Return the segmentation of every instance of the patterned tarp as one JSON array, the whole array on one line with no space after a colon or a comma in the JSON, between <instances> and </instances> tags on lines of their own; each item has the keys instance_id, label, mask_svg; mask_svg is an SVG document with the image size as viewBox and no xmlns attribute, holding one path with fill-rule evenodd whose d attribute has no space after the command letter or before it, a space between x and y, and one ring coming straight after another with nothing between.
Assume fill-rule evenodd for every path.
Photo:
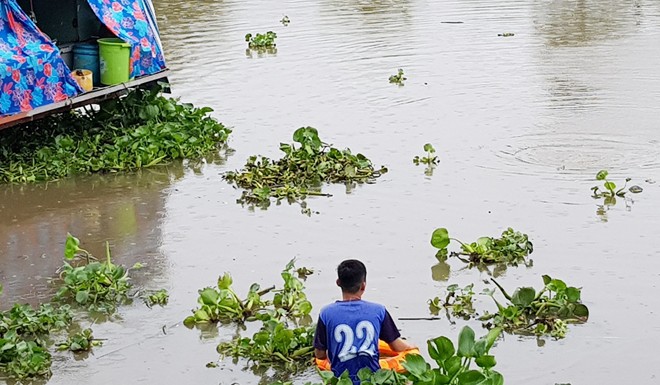
<instances>
[{"instance_id":1,"label":"patterned tarp","mask_svg":"<svg viewBox=\"0 0 660 385\"><path fill-rule=\"evenodd\" d=\"M11 115L45 105L64 100L83 92L71 76L70 71L59 54L58 48L44 35L40 32L33 22L29 19L18 5L15 0L0 0L0 115Z\"/></svg>"},{"instance_id":2,"label":"patterned tarp","mask_svg":"<svg viewBox=\"0 0 660 385\"><path fill-rule=\"evenodd\" d=\"M130 68L131 77L136 77L153 74L165 68L165 63L158 35L158 31L151 10L149 0L87 0L96 15L116 36L132 45Z\"/></svg>"}]
</instances>

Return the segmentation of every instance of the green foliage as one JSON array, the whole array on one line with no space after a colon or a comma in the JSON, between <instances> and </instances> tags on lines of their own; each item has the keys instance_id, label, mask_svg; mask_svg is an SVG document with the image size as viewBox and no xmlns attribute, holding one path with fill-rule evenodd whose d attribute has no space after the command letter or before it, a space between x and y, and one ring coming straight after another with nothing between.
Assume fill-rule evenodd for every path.
<instances>
[{"instance_id":1,"label":"green foliage","mask_svg":"<svg viewBox=\"0 0 660 385\"><path fill-rule=\"evenodd\" d=\"M0 183L23 183L54 180L77 174L84 174L129 171L164 163L174 159L199 159L217 149L219 144L226 142L230 130L209 116L210 108L197 108L160 95L159 88L151 91L135 90L130 92L123 98L104 102L99 110L89 110L85 113L77 111L55 115L27 124L0 131Z\"/></svg>"},{"instance_id":2,"label":"green foliage","mask_svg":"<svg viewBox=\"0 0 660 385\"><path fill-rule=\"evenodd\" d=\"M223 322L243 322L254 316L268 305L268 301L262 298L266 292L272 290L272 288L261 291L260 286L256 283L251 285L245 300L240 299L231 286L233 281L229 273L226 273L218 279L217 287L209 287L199 290L198 304L201 306L193 311L193 315L188 317L184 320L184 324L189 327L199 324Z\"/></svg>"},{"instance_id":3,"label":"green foliage","mask_svg":"<svg viewBox=\"0 0 660 385\"><path fill-rule=\"evenodd\" d=\"M408 374L399 374L393 371L381 369L373 373L368 369L361 369L357 375L363 385L503 385L504 381L503 376L493 369L496 364L495 356L489 354L494 343L503 330L497 328L493 329L486 335L476 341L474 332L470 327L466 326L461 330L456 347L448 337L441 336L427 341L428 352L437 367L432 367L421 355L413 354L408 354L403 364ZM338 378L330 372L320 372L323 385L353 385L346 372Z\"/></svg>"},{"instance_id":4,"label":"green foliage","mask_svg":"<svg viewBox=\"0 0 660 385\"><path fill-rule=\"evenodd\" d=\"M290 24L290 19L289 17L285 15L280 21L284 26L288 26L289 22Z\"/></svg>"},{"instance_id":5,"label":"green foliage","mask_svg":"<svg viewBox=\"0 0 660 385\"><path fill-rule=\"evenodd\" d=\"M436 254L437 259L444 260L447 256L448 252L447 247L452 239L456 241L461 245L461 251L457 252L451 252L450 256L454 256L467 263L471 266L482 264L502 264L516 266L520 263L527 263L526 257L533 252L533 244L529 240L527 235L509 228L503 232L501 238L484 237L478 238L476 242L468 244L454 238L450 238L446 228L438 228L432 233L431 244L440 251Z\"/></svg>"},{"instance_id":6,"label":"green foliage","mask_svg":"<svg viewBox=\"0 0 660 385\"><path fill-rule=\"evenodd\" d=\"M264 34L257 33L254 37L251 33L245 34L245 40L248 44L248 49L260 50L264 50L274 48L276 47L275 40L277 37L276 32L269 31Z\"/></svg>"},{"instance_id":7,"label":"green foliage","mask_svg":"<svg viewBox=\"0 0 660 385\"><path fill-rule=\"evenodd\" d=\"M613 204L616 197L624 197L626 193L625 189L631 178L626 178L625 181L624 186L618 189L615 183L607 179L608 174L608 170L600 170L596 176L596 180L600 181L604 181L604 190L601 190L599 186L595 186L591 188L594 198L605 198L606 204ZM629 188L629 191L633 193L639 193L644 190L640 187L635 185Z\"/></svg>"},{"instance_id":8,"label":"green foliage","mask_svg":"<svg viewBox=\"0 0 660 385\"><path fill-rule=\"evenodd\" d=\"M169 298L169 294L166 289L162 289L148 295L145 299L145 304L150 308L156 305L163 306L167 305Z\"/></svg>"},{"instance_id":9,"label":"green foliage","mask_svg":"<svg viewBox=\"0 0 660 385\"><path fill-rule=\"evenodd\" d=\"M238 337L229 342L223 342L218 345L217 350L221 355L237 358L246 358L260 366L282 365L289 370L294 371L310 365L313 351L313 341L315 328L311 326L301 326L289 329L284 321L275 318L265 317L262 328L250 338L244 338Z\"/></svg>"},{"instance_id":10,"label":"green foliage","mask_svg":"<svg viewBox=\"0 0 660 385\"><path fill-rule=\"evenodd\" d=\"M66 341L58 344L58 350L68 350L74 352L86 352L91 350L93 346L98 346L102 345L102 341L94 338L91 329L87 328L68 337Z\"/></svg>"},{"instance_id":11,"label":"green foliage","mask_svg":"<svg viewBox=\"0 0 660 385\"><path fill-rule=\"evenodd\" d=\"M414 165L425 164L428 166L432 166L438 164L439 160L437 156L433 155L436 152L434 148L429 142L424 145L424 151L426 152L426 156L414 156L413 161Z\"/></svg>"},{"instance_id":12,"label":"green foliage","mask_svg":"<svg viewBox=\"0 0 660 385\"><path fill-rule=\"evenodd\" d=\"M294 275L295 269L295 259L289 262L281 274L285 286L280 290L276 290L273 301L273 305L275 309L280 315L294 319L302 318L309 315L312 309L312 304L307 299L302 281Z\"/></svg>"},{"instance_id":13,"label":"green foliage","mask_svg":"<svg viewBox=\"0 0 660 385\"><path fill-rule=\"evenodd\" d=\"M295 276L295 260L291 260L281 274L284 284L283 289L278 289L274 286L260 291L260 285L255 282L251 285L245 299L241 300L231 287L233 281L228 272L218 279L217 288L208 287L199 291L198 302L201 306L193 311L193 315L186 318L183 323L189 327L199 324L222 322L236 322L241 323L258 319L282 319L286 318L297 319L308 316L312 309L312 304L308 301L304 291L304 286L301 280ZM263 297L272 290L275 294L271 301Z\"/></svg>"},{"instance_id":14,"label":"green foliage","mask_svg":"<svg viewBox=\"0 0 660 385\"><path fill-rule=\"evenodd\" d=\"M404 72L403 69L398 69L398 70L397 74L391 75L389 78L389 82L397 85L402 86L404 85L404 81L408 79L404 76Z\"/></svg>"},{"instance_id":15,"label":"green foliage","mask_svg":"<svg viewBox=\"0 0 660 385\"><path fill-rule=\"evenodd\" d=\"M128 292L131 286L129 282L129 270L122 266L112 263L109 245L106 241L106 257L104 262L97 261L89 252L79 248L79 240L68 233L65 248L65 259L72 263L66 262L59 270L59 275L62 285L54 297L59 300L69 300L94 311L109 313L116 311L116 306L128 301Z\"/></svg>"},{"instance_id":16,"label":"green foliage","mask_svg":"<svg viewBox=\"0 0 660 385\"><path fill-rule=\"evenodd\" d=\"M443 301L439 296L428 300L430 310L432 314L437 315L441 309L445 309L454 316L466 319L470 319L475 312L473 305L473 295L475 294L473 290L474 284L470 284L461 289L457 284L452 284L447 287L447 293Z\"/></svg>"},{"instance_id":17,"label":"green foliage","mask_svg":"<svg viewBox=\"0 0 660 385\"><path fill-rule=\"evenodd\" d=\"M50 304L43 304L37 310L26 304L22 305L16 304L10 310L0 313L0 369L8 375L19 379L38 376L46 376L50 374L51 356L47 349L49 334L53 331L61 330L69 326L72 320L70 308L66 305L55 308Z\"/></svg>"},{"instance_id":18,"label":"green foliage","mask_svg":"<svg viewBox=\"0 0 660 385\"><path fill-rule=\"evenodd\" d=\"M486 327L500 327L509 332L525 334L549 335L558 339L564 338L567 331L566 323L583 323L587 321L589 314L587 306L581 303L581 289L569 286L561 280L552 278L547 275L543 276L544 287L537 293L535 289L530 287L521 287L516 289L513 295L509 295L493 278L492 280L508 302L503 305L495 299L493 290L489 293L494 300L498 309L498 313L485 315L479 318L487 322Z\"/></svg>"},{"instance_id":19,"label":"green foliage","mask_svg":"<svg viewBox=\"0 0 660 385\"><path fill-rule=\"evenodd\" d=\"M304 200L307 195L329 195L319 192L321 183L330 183L371 182L388 170L384 167L379 170L374 169L372 162L360 153L353 155L349 149L339 150L322 142L316 129L311 127L303 127L296 130L293 135L293 140L300 145L280 143L280 150L284 152L284 157L278 160L273 160L260 156L250 156L243 170L225 173L224 178L228 181L245 190L238 202L243 203L255 204L265 207L269 205L271 197L279 200L286 198L290 201Z\"/></svg>"}]
</instances>

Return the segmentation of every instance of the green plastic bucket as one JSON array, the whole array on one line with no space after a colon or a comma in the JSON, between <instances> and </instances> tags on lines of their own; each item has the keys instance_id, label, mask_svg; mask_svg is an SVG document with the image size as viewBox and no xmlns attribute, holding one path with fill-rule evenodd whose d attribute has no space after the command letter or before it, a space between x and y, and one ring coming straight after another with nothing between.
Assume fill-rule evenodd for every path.
<instances>
[{"instance_id":1,"label":"green plastic bucket","mask_svg":"<svg viewBox=\"0 0 660 385\"><path fill-rule=\"evenodd\" d=\"M98 39L99 49L99 58L100 80L103 85L113 85L123 83L130 80L129 68L131 48L130 44L118 38L104 38Z\"/></svg>"}]
</instances>

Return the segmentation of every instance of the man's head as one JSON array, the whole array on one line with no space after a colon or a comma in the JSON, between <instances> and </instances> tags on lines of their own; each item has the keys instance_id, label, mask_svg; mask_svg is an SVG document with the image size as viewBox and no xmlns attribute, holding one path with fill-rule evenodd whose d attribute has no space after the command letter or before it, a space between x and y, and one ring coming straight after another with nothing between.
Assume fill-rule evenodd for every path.
<instances>
[{"instance_id":1,"label":"man's head","mask_svg":"<svg viewBox=\"0 0 660 385\"><path fill-rule=\"evenodd\" d=\"M341 262L337 269L338 276L337 285L341 287L342 292L353 294L365 289L366 285L366 266L361 262L354 259L351 259Z\"/></svg>"}]
</instances>

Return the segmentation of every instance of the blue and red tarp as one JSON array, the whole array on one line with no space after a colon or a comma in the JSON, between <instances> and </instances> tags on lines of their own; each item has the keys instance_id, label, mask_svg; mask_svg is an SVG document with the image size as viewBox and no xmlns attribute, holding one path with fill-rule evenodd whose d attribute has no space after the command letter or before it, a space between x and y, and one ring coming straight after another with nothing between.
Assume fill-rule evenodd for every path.
<instances>
[{"instance_id":1,"label":"blue and red tarp","mask_svg":"<svg viewBox=\"0 0 660 385\"><path fill-rule=\"evenodd\" d=\"M0 0L0 116L12 115L63 100L81 94L82 90L71 76L70 70L64 62L56 45L46 36L37 27L14 0ZM153 74L166 68L151 0L87 0L93 11L106 27L118 37L131 44L131 57L129 69L133 78Z\"/></svg>"},{"instance_id":2,"label":"blue and red tarp","mask_svg":"<svg viewBox=\"0 0 660 385\"><path fill-rule=\"evenodd\" d=\"M131 58L129 70L132 78L156 73L165 68L165 63L150 0L87 0L93 11L109 30L119 38L131 44Z\"/></svg>"},{"instance_id":3,"label":"blue and red tarp","mask_svg":"<svg viewBox=\"0 0 660 385\"><path fill-rule=\"evenodd\" d=\"M0 0L0 115L11 115L45 105L61 101L83 92L76 82L71 76L70 71L61 57L55 44L43 34L23 11L14 0Z\"/></svg>"}]
</instances>

